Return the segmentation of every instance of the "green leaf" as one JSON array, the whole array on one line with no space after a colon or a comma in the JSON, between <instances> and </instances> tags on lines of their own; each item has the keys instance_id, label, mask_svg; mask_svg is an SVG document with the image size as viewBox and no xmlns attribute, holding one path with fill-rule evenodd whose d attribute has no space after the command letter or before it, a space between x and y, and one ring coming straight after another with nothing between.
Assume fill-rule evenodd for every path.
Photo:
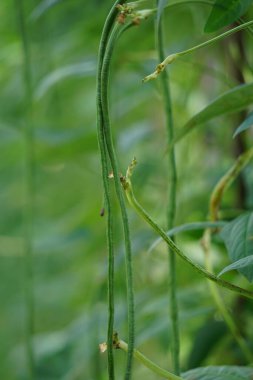
<instances>
[{"instance_id":1,"label":"green leaf","mask_svg":"<svg viewBox=\"0 0 253 380\"><path fill-rule=\"evenodd\" d=\"M78 77L89 77L95 75L95 65L96 65L95 61L88 61L81 63L73 64L58 68L44 77L40 82L35 90L35 94L34 95L36 100L38 100L44 96L49 90L59 82L67 78L75 76Z\"/></svg>"},{"instance_id":2,"label":"green leaf","mask_svg":"<svg viewBox=\"0 0 253 380\"><path fill-rule=\"evenodd\" d=\"M232 23L245 13L252 4L253 0L232 0L228 1L220 0L216 0L214 4L204 29L204 31L208 33L213 32L219 29Z\"/></svg>"},{"instance_id":3,"label":"green leaf","mask_svg":"<svg viewBox=\"0 0 253 380\"><path fill-rule=\"evenodd\" d=\"M213 319L208 319L196 332L192 341L192 348L188 360L188 368L194 368L201 365L203 361L207 358L211 351L215 349L215 348L224 337L227 333L227 327L224 321L220 321Z\"/></svg>"},{"instance_id":4,"label":"green leaf","mask_svg":"<svg viewBox=\"0 0 253 380\"><path fill-rule=\"evenodd\" d=\"M238 270L242 268L248 267L253 265L253 255L252 255L241 259L225 267L218 275L219 276L220 276L227 272L234 270Z\"/></svg>"},{"instance_id":5,"label":"green leaf","mask_svg":"<svg viewBox=\"0 0 253 380\"><path fill-rule=\"evenodd\" d=\"M197 222L184 224L176 227L168 231L166 234L170 237L179 233L187 231L200 230L202 230L208 228L212 228L223 227L228 222L219 221L217 222ZM149 254L157 245L163 241L163 239L161 238L157 238L153 243L148 250Z\"/></svg>"},{"instance_id":6,"label":"green leaf","mask_svg":"<svg viewBox=\"0 0 253 380\"><path fill-rule=\"evenodd\" d=\"M212 366L208 367L197 368L189 371L182 374L182 377L186 380L251 380L253 375L253 368L248 367L230 366Z\"/></svg>"},{"instance_id":7,"label":"green leaf","mask_svg":"<svg viewBox=\"0 0 253 380\"><path fill-rule=\"evenodd\" d=\"M62 1L63 0L44 0L40 2L33 11L31 15L31 20L35 21L40 17L49 9L54 6L58 3Z\"/></svg>"},{"instance_id":8,"label":"green leaf","mask_svg":"<svg viewBox=\"0 0 253 380\"><path fill-rule=\"evenodd\" d=\"M217 117L222 115L235 113L240 111L246 108L253 103L253 82L251 83L237 86L227 92L226 92L214 100L201 111L194 116L186 123L173 140L171 144L172 145L183 138L187 134L195 128Z\"/></svg>"},{"instance_id":9,"label":"green leaf","mask_svg":"<svg viewBox=\"0 0 253 380\"><path fill-rule=\"evenodd\" d=\"M253 126L253 112L251 112L247 117L240 125L236 130L233 136L233 138L237 136L240 133L246 130L252 126Z\"/></svg>"},{"instance_id":10,"label":"green leaf","mask_svg":"<svg viewBox=\"0 0 253 380\"><path fill-rule=\"evenodd\" d=\"M253 213L247 213L242 215L226 225L222 230L220 235L224 242L228 251L229 256L234 263L235 263L242 259L253 255ZM250 259L248 265L236 268L242 274L251 282L253 281L253 264L250 264Z\"/></svg>"}]
</instances>

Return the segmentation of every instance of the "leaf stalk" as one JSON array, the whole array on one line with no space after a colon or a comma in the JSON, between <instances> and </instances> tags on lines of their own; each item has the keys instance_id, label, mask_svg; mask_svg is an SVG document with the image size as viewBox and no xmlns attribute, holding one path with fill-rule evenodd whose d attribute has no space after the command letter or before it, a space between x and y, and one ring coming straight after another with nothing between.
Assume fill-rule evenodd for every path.
<instances>
[{"instance_id":1,"label":"leaf stalk","mask_svg":"<svg viewBox=\"0 0 253 380\"><path fill-rule=\"evenodd\" d=\"M147 82L151 80L156 79L160 73L164 70L167 65L172 63L173 62L178 58L184 56L184 55L192 53L204 47L209 46L224 38L225 38L239 31L249 27L249 26L253 25L253 20L251 20L227 31L215 37L204 42L193 47L177 53L174 53L168 56L157 66L155 71L143 79L143 82Z\"/></svg>"},{"instance_id":2,"label":"leaf stalk","mask_svg":"<svg viewBox=\"0 0 253 380\"><path fill-rule=\"evenodd\" d=\"M136 159L134 158L128 169L125 177L121 177L121 181L127 198L129 203L133 208L146 223L150 225L153 230L161 236L171 249L173 253L179 256L187 263L197 272L201 275L214 282L221 287L226 288L241 295L253 299L253 292L243 288L237 286L229 282L223 280L206 270L186 256L180 248L169 238L164 230L156 223L139 203L136 199L133 191L131 181L131 177L134 167L137 163Z\"/></svg>"}]
</instances>

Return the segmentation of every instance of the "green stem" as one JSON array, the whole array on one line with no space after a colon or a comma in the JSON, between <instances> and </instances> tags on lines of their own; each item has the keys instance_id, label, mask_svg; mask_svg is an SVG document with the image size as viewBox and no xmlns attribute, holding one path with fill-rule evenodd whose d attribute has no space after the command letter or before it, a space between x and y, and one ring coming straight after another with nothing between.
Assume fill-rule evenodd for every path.
<instances>
[{"instance_id":1,"label":"green stem","mask_svg":"<svg viewBox=\"0 0 253 380\"><path fill-rule=\"evenodd\" d=\"M184 379L172 373L167 371L156 364L149 359L136 349L134 349L133 354L134 358L141 362L145 367L149 368L152 372L161 377L165 379L172 380L182 380ZM122 340L119 340L117 337L114 342L114 345L116 349L121 349L126 352L128 352L128 344Z\"/></svg>"},{"instance_id":2,"label":"green stem","mask_svg":"<svg viewBox=\"0 0 253 380\"><path fill-rule=\"evenodd\" d=\"M33 96L31 70L31 66L30 53L24 11L23 0L16 0L15 2L18 16L19 29L23 47L24 63L24 79L26 90L26 114L25 141L26 147L25 152L26 156L25 157L26 197L24 214L25 230L25 290L26 314L26 348L29 372L29 379L35 379L35 361L33 344L34 322L34 298L33 289L34 285L33 276L33 230L34 208L34 198L35 194L34 183L34 175L35 169L34 164L35 160L34 145L33 120Z\"/></svg>"},{"instance_id":3,"label":"green stem","mask_svg":"<svg viewBox=\"0 0 253 380\"><path fill-rule=\"evenodd\" d=\"M224 191L228 188L235 179L249 162L253 157L253 147L238 157L238 158L234 164L216 185L211 195L210 202L209 212L211 221L216 221L218 218L218 212L221 202Z\"/></svg>"},{"instance_id":4,"label":"green stem","mask_svg":"<svg viewBox=\"0 0 253 380\"><path fill-rule=\"evenodd\" d=\"M197 3L210 5L212 6L214 5L212 0L183 0L175 2L176 3L171 2L168 0L168 2L165 6L164 8L169 8L180 5L189 4L193 3L193 4ZM134 9L138 7L138 6L148 2L148 0L138 0L136 1L127 3L127 5L131 6ZM157 7L152 10L157 11Z\"/></svg>"},{"instance_id":5,"label":"green stem","mask_svg":"<svg viewBox=\"0 0 253 380\"><path fill-rule=\"evenodd\" d=\"M186 50L176 53L172 54L168 56L159 64L154 72L143 79L144 82L146 82L153 79L156 79L159 74L164 70L167 65L171 63L178 58L185 55L193 52L204 47L211 45L222 39L248 27L253 24L253 20L250 21L242 24L219 35L209 40L195 46Z\"/></svg>"},{"instance_id":6,"label":"green stem","mask_svg":"<svg viewBox=\"0 0 253 380\"><path fill-rule=\"evenodd\" d=\"M166 233L149 215L138 202L135 197L133 192L130 178L132 174L133 169L136 164L136 160L134 159L127 171L126 177L121 178L122 185L129 203L144 220L151 226L153 230L159 234L168 245L172 249L173 253L178 255L193 268L197 272L211 281L215 282L219 286L223 287L249 298L253 298L253 292L247 290L239 287L221 279L217 277L200 266L199 264L195 263L183 253L179 247L168 237Z\"/></svg>"},{"instance_id":7,"label":"green stem","mask_svg":"<svg viewBox=\"0 0 253 380\"><path fill-rule=\"evenodd\" d=\"M127 359L127 363L125 376L125 380L130 379L132 370L132 364L134 345L134 334L135 330L134 325L134 295L133 286L132 263L132 257L130 237L128 218L122 190L120 183L118 165L113 142L110 124L108 97L109 71L112 55L115 43L120 34L119 25L116 25L111 34L108 42L103 61L103 64L101 74L101 100L104 129L104 134L108 153L114 177L114 181L116 192L120 207L123 226L125 245L126 280L127 286L127 297L128 319L128 333L129 347ZM127 24L122 31L128 27Z\"/></svg>"},{"instance_id":8,"label":"green stem","mask_svg":"<svg viewBox=\"0 0 253 380\"><path fill-rule=\"evenodd\" d=\"M170 312L172 328L172 356L174 372L180 375L180 363L179 359L180 351L179 323L178 318L178 307L176 291L176 255L173 255L169 247L169 285L170 307ZM174 224L176 209L176 186L177 178L174 146L168 154L168 193L167 216L167 227L169 230L173 228ZM165 109L168 144L169 145L173 139L174 134L174 130L169 80L169 75L165 69L161 76L161 81L164 104ZM157 18L156 28L157 44L157 48L160 61L164 59L163 36L162 20ZM175 242L175 238L174 235L170 238Z\"/></svg>"},{"instance_id":9,"label":"green stem","mask_svg":"<svg viewBox=\"0 0 253 380\"><path fill-rule=\"evenodd\" d=\"M121 2L117 0L111 9L108 15L104 25L101 37L99 49L98 60L97 89L97 129L99 146L100 150L102 171L102 176L104 192L104 205L107 215L107 235L108 257L108 319L107 336L108 348L107 352L108 366L108 375L110 380L114 380L115 377L114 372L113 345L112 339L114 327L114 266L113 221L111 198L110 194L108 174L109 174L109 165L106 146L103 115L101 94L102 82L101 74L106 47L108 42L110 33L112 29L117 12L116 6Z\"/></svg>"}]
</instances>

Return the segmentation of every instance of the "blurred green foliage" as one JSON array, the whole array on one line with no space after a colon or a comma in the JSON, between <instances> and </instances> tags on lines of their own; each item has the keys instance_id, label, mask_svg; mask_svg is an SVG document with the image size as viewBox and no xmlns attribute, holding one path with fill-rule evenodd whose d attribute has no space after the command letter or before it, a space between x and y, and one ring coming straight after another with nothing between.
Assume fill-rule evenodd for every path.
<instances>
[{"instance_id":1,"label":"blurred green foliage","mask_svg":"<svg viewBox=\"0 0 253 380\"><path fill-rule=\"evenodd\" d=\"M28 111L24 75L24 57L16 1L2 0L0 7L1 22L0 27L1 50L0 55L0 182L0 276L1 280L0 295L1 306L0 321L0 379L28 379L28 368L25 347L26 316L25 303L25 269L24 216L27 205L26 162L26 127L29 122L34 132L34 169L33 266L35 318L34 344L36 368L36 379L91 380L106 380L106 356L99 353L98 344L106 340L107 308L107 257L104 219L99 216L102 203L101 172L97 142L95 101L97 52L103 23L111 4L110 0L39 0L23 0L24 15L30 53L33 101ZM123 172L135 154L139 163L133 178L138 196L160 224L165 225L166 184L167 168L164 119L159 83L141 84L142 78L152 71L157 62L152 17L123 35L116 49L111 77L111 110L117 150ZM234 130L240 123L235 118L227 116L210 122L207 127L191 134L177 146L177 161L179 172L178 187L177 224L206 220L210 193L217 181L234 161L232 136ZM169 333L167 283L167 251L162 244L153 252L147 255L148 249L156 237L130 209L129 214L133 241L136 312L136 345L161 366L167 367L170 362L168 351ZM178 276L182 358L184 370L206 364L245 364L242 356L229 334L219 332L222 324L209 295L207 284L185 265L178 261ZM238 80L226 69L230 59L238 59L238 52L231 42L225 49L221 43L178 61L170 70L175 124L178 129L192 116L211 100L231 87ZM189 47L205 39L203 30L210 11L210 7L190 4L176 7L166 12L166 48L170 53ZM116 319L115 326L123 339L127 331L126 312L126 289L121 224L116 222ZM252 340L251 318L252 303L225 292L228 301L243 332ZM202 232L183 233L178 239L180 246L198 262L204 263L199 241ZM217 240L213 253L215 270L219 271L228 261L223 245ZM237 209L238 182L224 197L224 208ZM243 208L252 208L253 170L246 172L247 196ZM134 364L134 379L155 379L154 375L140 365ZM121 378L125 357L122 352L116 352L117 378ZM245 63L241 62L244 76L252 80L252 74ZM231 273L231 279L244 286L247 281ZM244 32L244 41L247 51L253 38ZM210 327L218 332L212 336L212 342L206 337Z\"/></svg>"}]
</instances>

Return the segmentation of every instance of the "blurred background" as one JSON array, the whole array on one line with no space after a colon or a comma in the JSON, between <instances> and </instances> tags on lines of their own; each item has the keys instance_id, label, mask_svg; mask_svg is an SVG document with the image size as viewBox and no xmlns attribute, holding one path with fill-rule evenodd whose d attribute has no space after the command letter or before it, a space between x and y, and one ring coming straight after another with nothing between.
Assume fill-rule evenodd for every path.
<instances>
[{"instance_id":1,"label":"blurred background","mask_svg":"<svg viewBox=\"0 0 253 380\"><path fill-rule=\"evenodd\" d=\"M29 379L28 330L32 328L36 379L93 380L107 379L106 355L99 354L98 344L106 340L107 326L107 275L106 220L101 218L102 196L101 171L96 130L96 70L99 41L104 21L112 3L108 0L2 0L0 6L0 153L0 303L0 378L6 380ZM142 78L152 72L157 62L154 32L154 17L150 18L123 35L115 51L111 75L111 114L116 147L123 174L134 155L139 163L133 178L138 199L162 226L166 226L167 176L166 135L164 114L159 81L142 84ZM240 150L244 150L251 140L244 137L238 143L232 140L233 131L240 124L237 117L227 115L188 135L177 147L178 180L176 225L207 219L209 196L215 184L231 165ZM133 247L136 314L136 346L163 367L170 367L167 249L162 243L149 254L148 249L157 237L133 211L129 210ZM176 130L212 99L244 79L253 80L247 63L253 60L249 34L243 33L224 42L178 60L170 69L175 125ZM214 307L206 282L186 265L178 261L178 292L181 334L181 357L184 370L205 364L244 364L244 359ZM165 11L166 50L168 54L190 47L210 37L202 32L210 11L209 5L185 4ZM121 222L116 225L116 316L115 327L123 339L127 339L126 290ZM233 185L224 198L224 209L229 209L225 218L235 217L242 210L253 208L253 171L249 167L242 178ZM252 335L249 322L252 304L226 292L226 300L240 321L244 334ZM203 254L200 246L201 230L178 235L178 244L196 261L203 265ZM213 248L214 265L217 271L228 263L224 247L218 238ZM135 362L133 379L155 379L154 375ZM125 361L125 353L116 351L116 379L122 378ZM243 286L246 281L231 274L230 279ZM239 54L240 45L245 50L245 61ZM143 7L152 8L154 3L147 1ZM35 321L29 326L29 316Z\"/></svg>"}]
</instances>

